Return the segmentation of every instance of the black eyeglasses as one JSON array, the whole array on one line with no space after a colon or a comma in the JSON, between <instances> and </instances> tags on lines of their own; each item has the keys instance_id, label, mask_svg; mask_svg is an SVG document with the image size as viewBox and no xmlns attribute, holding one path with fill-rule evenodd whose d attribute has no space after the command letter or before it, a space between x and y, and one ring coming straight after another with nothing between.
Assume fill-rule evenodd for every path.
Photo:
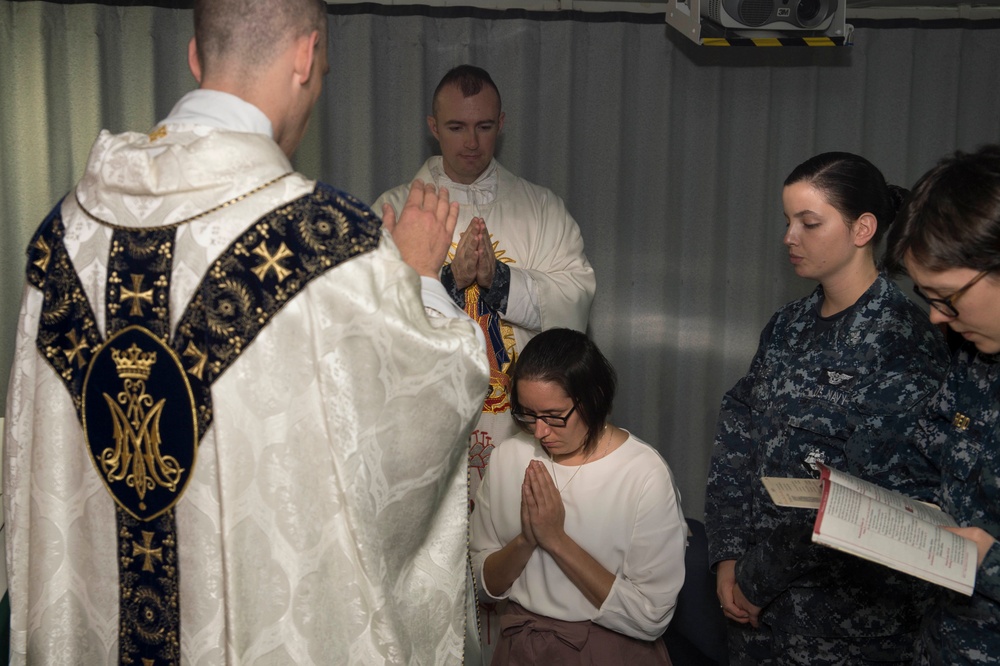
<instances>
[{"instance_id":1,"label":"black eyeglasses","mask_svg":"<svg viewBox=\"0 0 1000 666\"><path fill-rule=\"evenodd\" d=\"M566 427L568 419L574 412L579 405L575 404L564 416L548 415L540 415L521 411L513 412L513 417L522 428L530 430L539 419L548 426L559 428Z\"/></svg>"},{"instance_id":2,"label":"black eyeglasses","mask_svg":"<svg viewBox=\"0 0 1000 666\"><path fill-rule=\"evenodd\" d=\"M943 314L949 317L959 317L958 311L954 304L956 300L991 271L986 270L980 273L963 286L946 298L933 298L929 297L915 284L913 287L914 292L927 303Z\"/></svg>"}]
</instances>

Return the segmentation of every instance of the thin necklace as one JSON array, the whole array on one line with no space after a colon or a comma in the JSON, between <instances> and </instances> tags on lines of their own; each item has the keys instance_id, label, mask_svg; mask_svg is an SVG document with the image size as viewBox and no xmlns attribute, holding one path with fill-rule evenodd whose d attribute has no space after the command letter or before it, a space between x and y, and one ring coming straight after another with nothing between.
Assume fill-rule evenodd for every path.
<instances>
[{"instance_id":1,"label":"thin necklace","mask_svg":"<svg viewBox=\"0 0 1000 666\"><path fill-rule=\"evenodd\" d=\"M598 448L596 446L595 449L591 450L580 465L577 466L577 468L566 483L560 488L556 476L554 462L550 457L550 465L552 469L552 473L553 481L556 486L559 493L561 494L590 459L594 451ZM611 441L611 436L609 435L605 444L603 453L606 453ZM607 423L604 427L603 432L607 432L608 428Z\"/></svg>"}]
</instances>

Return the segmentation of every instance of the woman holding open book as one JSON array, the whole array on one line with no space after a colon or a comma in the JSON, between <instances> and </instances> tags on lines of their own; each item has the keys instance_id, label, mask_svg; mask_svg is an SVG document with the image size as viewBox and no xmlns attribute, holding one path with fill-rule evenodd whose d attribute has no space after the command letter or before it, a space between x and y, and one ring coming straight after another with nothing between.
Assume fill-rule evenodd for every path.
<instances>
[{"instance_id":1,"label":"woman holding open book","mask_svg":"<svg viewBox=\"0 0 1000 666\"><path fill-rule=\"evenodd\" d=\"M819 283L811 295L781 307L766 326L748 373L723 397L705 501L710 563L716 568L718 598L728 622L731 664L908 664L927 585L909 576L810 542L813 513L774 506L760 481L763 476L800 477L812 475L811 460L892 486L892 473L872 466L871 448L879 431L929 397L941 383L947 360L946 344L924 315L875 264L875 248L893 219L906 190L887 185L880 171L865 158L848 153L823 153L796 167L785 181L782 196L786 226L784 240L795 274Z\"/></svg>"},{"instance_id":2,"label":"woman holding open book","mask_svg":"<svg viewBox=\"0 0 1000 666\"><path fill-rule=\"evenodd\" d=\"M936 600L921 627L914 664L996 664L1000 659L1000 548L995 541L1000 535L1000 146L993 145L970 154L958 153L943 160L917 183L888 240L888 257L895 265L903 265L914 283L914 291L931 306L930 321L947 325L962 339L942 388L929 403L912 440L937 474L936 503L962 527L951 530L977 543L978 565L974 594L969 598L947 589L937 590Z\"/></svg>"}]
</instances>

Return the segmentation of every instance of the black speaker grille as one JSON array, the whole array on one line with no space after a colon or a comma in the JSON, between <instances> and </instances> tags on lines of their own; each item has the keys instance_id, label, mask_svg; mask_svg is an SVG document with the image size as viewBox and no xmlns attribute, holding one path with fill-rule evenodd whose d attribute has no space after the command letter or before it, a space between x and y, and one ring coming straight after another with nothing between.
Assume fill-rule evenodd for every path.
<instances>
[{"instance_id":1,"label":"black speaker grille","mask_svg":"<svg viewBox=\"0 0 1000 666\"><path fill-rule=\"evenodd\" d=\"M720 6L721 0L707 0L709 2L701 4L703 8L707 6L707 15L713 20L717 22L721 22L720 15Z\"/></svg>"},{"instance_id":2,"label":"black speaker grille","mask_svg":"<svg viewBox=\"0 0 1000 666\"><path fill-rule=\"evenodd\" d=\"M745 25L752 26L759 26L769 21L773 11L773 0L746 0L739 4L739 18Z\"/></svg>"}]
</instances>

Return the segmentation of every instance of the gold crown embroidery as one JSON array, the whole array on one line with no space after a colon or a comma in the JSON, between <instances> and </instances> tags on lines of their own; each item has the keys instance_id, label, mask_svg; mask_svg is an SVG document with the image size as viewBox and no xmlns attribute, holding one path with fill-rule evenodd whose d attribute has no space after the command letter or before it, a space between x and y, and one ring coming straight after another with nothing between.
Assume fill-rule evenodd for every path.
<instances>
[{"instance_id":1,"label":"gold crown embroidery","mask_svg":"<svg viewBox=\"0 0 1000 666\"><path fill-rule=\"evenodd\" d=\"M145 381L149 378L152 366L156 363L156 352L144 352L134 343L129 349L123 352L117 349L112 349L111 354L116 367L118 376L123 379L137 379Z\"/></svg>"}]
</instances>

